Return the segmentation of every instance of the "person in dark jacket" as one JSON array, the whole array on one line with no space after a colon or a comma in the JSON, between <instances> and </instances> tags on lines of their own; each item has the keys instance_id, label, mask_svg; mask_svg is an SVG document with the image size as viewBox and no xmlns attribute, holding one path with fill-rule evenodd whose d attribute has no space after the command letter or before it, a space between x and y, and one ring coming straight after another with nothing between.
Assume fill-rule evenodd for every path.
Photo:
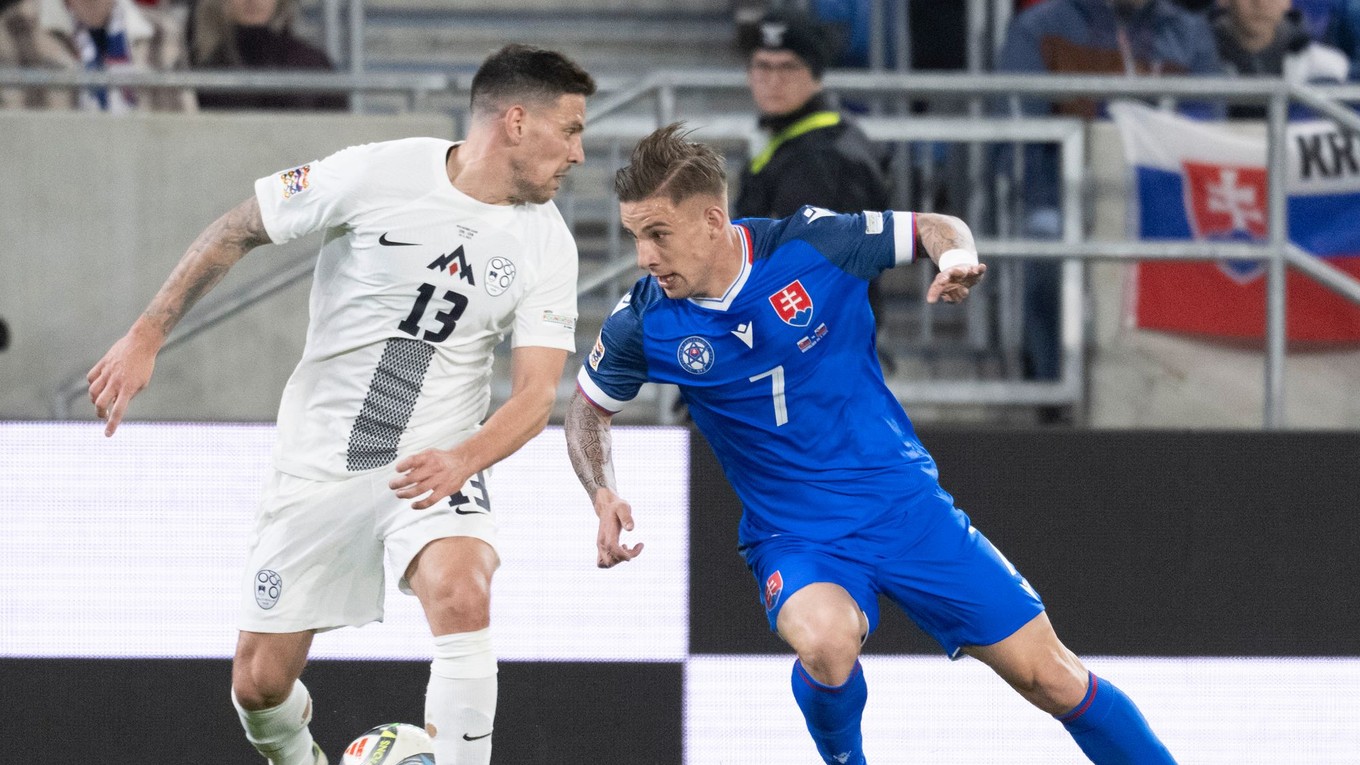
<instances>
[{"instance_id":1,"label":"person in dark jacket","mask_svg":"<svg viewBox=\"0 0 1360 765\"><path fill-rule=\"evenodd\" d=\"M733 217L785 218L807 205L842 213L891 209L890 188L884 172L884 158L859 127L836 109L822 85L823 72L832 55L823 33L808 17L786 13L767 13L744 45L748 53L748 83L759 114L759 126L771 136L764 149L753 157L741 174L738 194L733 205ZM881 293L877 279L870 285L870 301L879 327L883 321ZM891 365L890 356L879 354L887 365Z\"/></svg>"},{"instance_id":2,"label":"person in dark jacket","mask_svg":"<svg viewBox=\"0 0 1360 765\"><path fill-rule=\"evenodd\" d=\"M770 14L763 19L749 50L748 82L759 113L759 125L772 136L765 149L754 157L741 175L739 193L734 204L736 217L787 217L806 204L841 212L890 209L889 189L883 173L881 156L860 128L839 112L823 89L821 79L830 54L813 24L801 16Z\"/></svg>"},{"instance_id":3,"label":"person in dark jacket","mask_svg":"<svg viewBox=\"0 0 1360 765\"><path fill-rule=\"evenodd\" d=\"M219 70L333 70L333 65L323 51L295 36L290 29L296 12L295 0L199 0L194 9L190 26L192 67L196 69ZM205 109L339 110L347 109L347 97L342 93L290 92L199 91L199 106Z\"/></svg>"},{"instance_id":4,"label":"person in dark jacket","mask_svg":"<svg viewBox=\"0 0 1360 765\"><path fill-rule=\"evenodd\" d=\"M1344 52L1313 40L1309 34L1306 20L1299 10L1292 8L1290 0L1219 0L1219 4L1210 14L1217 50L1228 74L1249 77L1283 77L1291 83L1339 83L1348 80L1351 64ZM1229 104L1226 115L1233 119L1264 119L1268 111L1263 103ZM1307 110L1291 103L1291 115L1303 118L1310 116Z\"/></svg>"}]
</instances>

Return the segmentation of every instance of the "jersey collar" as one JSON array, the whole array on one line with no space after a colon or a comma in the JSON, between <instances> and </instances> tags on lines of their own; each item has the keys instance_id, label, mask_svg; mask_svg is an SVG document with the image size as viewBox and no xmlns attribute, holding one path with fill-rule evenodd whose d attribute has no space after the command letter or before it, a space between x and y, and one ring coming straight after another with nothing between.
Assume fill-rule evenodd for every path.
<instances>
[{"instance_id":1,"label":"jersey collar","mask_svg":"<svg viewBox=\"0 0 1360 765\"><path fill-rule=\"evenodd\" d=\"M727 311L744 286L750 275L753 262L753 249L750 231L745 226L733 224L741 241L743 254L740 271L736 278L721 297L713 298L687 298L691 303L697 306L709 309Z\"/></svg>"}]
</instances>

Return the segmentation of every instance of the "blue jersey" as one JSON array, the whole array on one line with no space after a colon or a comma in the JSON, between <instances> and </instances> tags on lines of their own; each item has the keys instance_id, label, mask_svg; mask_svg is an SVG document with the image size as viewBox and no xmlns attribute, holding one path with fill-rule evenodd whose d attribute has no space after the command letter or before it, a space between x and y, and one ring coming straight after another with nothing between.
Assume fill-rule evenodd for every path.
<instances>
[{"instance_id":1,"label":"blue jersey","mask_svg":"<svg viewBox=\"0 0 1360 765\"><path fill-rule=\"evenodd\" d=\"M747 255L740 275L721 298L668 299L653 277L641 278L608 319L577 381L583 393L603 410L618 411L647 382L677 384L697 427L705 434L744 508L739 535L742 545L785 534L830 541L870 528L904 522L907 508L927 494L953 501L938 485L935 463L919 441L906 414L884 382L876 352L874 320L867 298L868 281L887 268L914 260L914 219L910 213L876 212L842 215L806 206L784 220L746 219L735 222Z\"/></svg>"}]
</instances>

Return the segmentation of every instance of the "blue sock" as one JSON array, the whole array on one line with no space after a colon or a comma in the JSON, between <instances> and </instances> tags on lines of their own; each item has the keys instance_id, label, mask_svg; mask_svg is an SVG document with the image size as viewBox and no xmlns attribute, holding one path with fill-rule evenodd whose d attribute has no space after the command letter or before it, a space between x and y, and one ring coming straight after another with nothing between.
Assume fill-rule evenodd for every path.
<instances>
[{"instance_id":1,"label":"blue sock","mask_svg":"<svg viewBox=\"0 0 1360 765\"><path fill-rule=\"evenodd\" d=\"M866 765L862 744L861 720L867 697L867 686L858 660L848 680L840 686L826 686L813 679L799 661L795 661L791 681L794 697L803 713L809 731L824 762L830 765Z\"/></svg>"},{"instance_id":2,"label":"blue sock","mask_svg":"<svg viewBox=\"0 0 1360 765\"><path fill-rule=\"evenodd\" d=\"M1131 699L1110 682L1089 673L1087 694L1074 709L1063 715L1057 717L1089 759L1098 765L1175 765L1175 760L1167 749L1151 730L1146 720Z\"/></svg>"}]
</instances>

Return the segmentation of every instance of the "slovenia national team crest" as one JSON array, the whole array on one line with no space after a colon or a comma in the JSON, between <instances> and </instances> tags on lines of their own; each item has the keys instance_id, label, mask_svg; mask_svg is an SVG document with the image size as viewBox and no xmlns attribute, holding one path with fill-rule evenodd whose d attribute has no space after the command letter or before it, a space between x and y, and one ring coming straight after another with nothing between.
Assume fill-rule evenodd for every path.
<instances>
[{"instance_id":1,"label":"slovenia national team crest","mask_svg":"<svg viewBox=\"0 0 1360 765\"><path fill-rule=\"evenodd\" d=\"M277 572L268 569L258 571L255 578L254 596L258 606L264 610L268 610L276 605L280 597L282 588L281 577Z\"/></svg>"},{"instance_id":2,"label":"slovenia national team crest","mask_svg":"<svg viewBox=\"0 0 1360 765\"><path fill-rule=\"evenodd\" d=\"M714 350L710 343L702 337L692 336L686 338L680 343L677 353L678 362L686 371L696 375L704 374L710 370L714 362Z\"/></svg>"},{"instance_id":3,"label":"slovenia national team crest","mask_svg":"<svg viewBox=\"0 0 1360 765\"><path fill-rule=\"evenodd\" d=\"M799 280L795 280L769 298L769 301L782 321L794 327L805 327L810 324L813 314L813 302L810 296Z\"/></svg>"},{"instance_id":4,"label":"slovenia national team crest","mask_svg":"<svg viewBox=\"0 0 1360 765\"><path fill-rule=\"evenodd\" d=\"M503 257L497 256L491 258L487 265L485 277L485 287L488 293L494 297L501 295L509 288L517 273L514 263Z\"/></svg>"},{"instance_id":5,"label":"slovenia national team crest","mask_svg":"<svg viewBox=\"0 0 1360 765\"><path fill-rule=\"evenodd\" d=\"M777 570L767 578L764 591L764 601L767 612L772 610L782 594L783 585L781 572Z\"/></svg>"}]
</instances>

